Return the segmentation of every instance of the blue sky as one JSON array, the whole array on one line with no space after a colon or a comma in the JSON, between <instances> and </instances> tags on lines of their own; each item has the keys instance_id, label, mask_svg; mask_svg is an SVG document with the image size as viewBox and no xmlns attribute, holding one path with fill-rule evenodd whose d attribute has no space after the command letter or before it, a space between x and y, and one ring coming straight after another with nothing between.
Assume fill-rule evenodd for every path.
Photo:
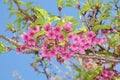
<instances>
[{"instance_id":1,"label":"blue sky","mask_svg":"<svg viewBox=\"0 0 120 80\"><path fill-rule=\"evenodd\" d=\"M0 80L18 80L14 77L12 76L14 75L12 75L14 71L17 71L24 79L25 80L46 80L46 79L43 75L41 78L41 75L37 73L35 73L33 68L31 66L30 68L30 63L31 63L35 60L31 58L34 56L32 55L17 55L15 51L10 51L10 52L2 54L1 56L0 54ZM0 34L4 34L4 35L9 37L13 35L9 33L11 32L5 31L6 23L8 22L12 22L15 18L16 17L8 18L10 11L8 9L9 6L6 4L7 5L3 4L4 0L0 0ZM22 0L26 2L31 1L35 2L34 3L33 5L39 5L44 9L53 14L59 15L58 14L57 6L56 4L56 0ZM78 11L72 8L63 8L63 16L69 15L67 16L73 16L77 18L78 17L77 14ZM120 67L119 65L117 69L119 68Z\"/></svg>"}]
</instances>

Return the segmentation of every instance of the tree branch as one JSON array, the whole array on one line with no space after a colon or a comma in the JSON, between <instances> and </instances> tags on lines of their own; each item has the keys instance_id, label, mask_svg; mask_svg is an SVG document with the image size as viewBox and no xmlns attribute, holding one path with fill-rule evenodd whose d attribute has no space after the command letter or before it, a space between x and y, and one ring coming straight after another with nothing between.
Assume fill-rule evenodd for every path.
<instances>
[{"instance_id":1,"label":"tree branch","mask_svg":"<svg viewBox=\"0 0 120 80\"><path fill-rule=\"evenodd\" d=\"M17 6L19 11L26 16L28 16L31 21L34 21L32 17L28 14L22 10L18 2L16 1L18 0L13 0L14 2Z\"/></svg>"},{"instance_id":2,"label":"tree branch","mask_svg":"<svg viewBox=\"0 0 120 80\"><path fill-rule=\"evenodd\" d=\"M23 44L13 39L11 39L1 34L0 33L0 38L1 38L11 43L17 47L18 47ZM39 48L29 47L28 48L30 50L37 51L41 50Z\"/></svg>"},{"instance_id":3,"label":"tree branch","mask_svg":"<svg viewBox=\"0 0 120 80\"><path fill-rule=\"evenodd\" d=\"M109 57L104 55L105 56L99 55L97 53L93 55L80 55L80 54L73 56L75 57L86 58L90 58L100 60L105 60L107 62L120 62L120 58L113 57ZM0 38L1 38L9 42L18 47L21 45L22 45L22 44L13 39L11 39L2 35L3 34L0 34ZM40 48L28 47L29 50L34 51L40 51L41 49Z\"/></svg>"},{"instance_id":4,"label":"tree branch","mask_svg":"<svg viewBox=\"0 0 120 80\"><path fill-rule=\"evenodd\" d=\"M103 60L107 62L111 62L109 63L114 62L120 62L120 58L110 57L103 55L105 56L96 54L92 55L82 55L78 54L76 55L75 56L75 57L84 58L90 58L99 60Z\"/></svg>"},{"instance_id":5,"label":"tree branch","mask_svg":"<svg viewBox=\"0 0 120 80\"><path fill-rule=\"evenodd\" d=\"M19 47L21 43L20 43L13 39L11 39L1 34L0 33L0 38L1 38L9 42L18 47L18 45Z\"/></svg>"}]
</instances>

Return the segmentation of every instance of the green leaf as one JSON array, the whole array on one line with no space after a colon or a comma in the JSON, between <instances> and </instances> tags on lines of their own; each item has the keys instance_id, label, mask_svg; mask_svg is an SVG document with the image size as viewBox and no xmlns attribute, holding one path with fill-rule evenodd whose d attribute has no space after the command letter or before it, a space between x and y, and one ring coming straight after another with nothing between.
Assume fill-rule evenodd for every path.
<instances>
[{"instance_id":1,"label":"green leaf","mask_svg":"<svg viewBox=\"0 0 120 80\"><path fill-rule=\"evenodd\" d=\"M35 7L33 8L35 13L38 18L40 17L41 18L42 17L43 18L47 21L51 20L50 19L50 18L47 11L39 7Z\"/></svg>"},{"instance_id":2,"label":"green leaf","mask_svg":"<svg viewBox=\"0 0 120 80\"><path fill-rule=\"evenodd\" d=\"M36 25L40 25L42 28L45 23L45 20L44 19L39 17L39 18L36 19L33 26Z\"/></svg>"},{"instance_id":3,"label":"green leaf","mask_svg":"<svg viewBox=\"0 0 120 80\"><path fill-rule=\"evenodd\" d=\"M25 6L27 9L31 8L31 6L33 3L34 2L29 2L25 4Z\"/></svg>"},{"instance_id":4,"label":"green leaf","mask_svg":"<svg viewBox=\"0 0 120 80\"><path fill-rule=\"evenodd\" d=\"M5 4L9 2L9 0L4 0L4 2Z\"/></svg>"},{"instance_id":5,"label":"green leaf","mask_svg":"<svg viewBox=\"0 0 120 80\"><path fill-rule=\"evenodd\" d=\"M40 31L34 35L35 38L40 37L38 36L44 35L47 33L45 32L47 31L44 30Z\"/></svg>"},{"instance_id":6,"label":"green leaf","mask_svg":"<svg viewBox=\"0 0 120 80\"><path fill-rule=\"evenodd\" d=\"M87 32L87 30L86 25L85 27L83 23L82 26L79 30L75 31L75 34L79 33L83 31L83 32Z\"/></svg>"},{"instance_id":7,"label":"green leaf","mask_svg":"<svg viewBox=\"0 0 120 80\"><path fill-rule=\"evenodd\" d=\"M50 22L56 21L61 19L60 18L56 16L50 16Z\"/></svg>"},{"instance_id":8,"label":"green leaf","mask_svg":"<svg viewBox=\"0 0 120 80\"><path fill-rule=\"evenodd\" d=\"M74 4L72 3L68 3L64 5L67 7L74 7Z\"/></svg>"},{"instance_id":9,"label":"green leaf","mask_svg":"<svg viewBox=\"0 0 120 80\"><path fill-rule=\"evenodd\" d=\"M10 18L12 16L17 13L15 12L11 12L9 15Z\"/></svg>"},{"instance_id":10,"label":"green leaf","mask_svg":"<svg viewBox=\"0 0 120 80\"><path fill-rule=\"evenodd\" d=\"M12 6L11 7L10 5L9 10L17 10Z\"/></svg>"},{"instance_id":11,"label":"green leaf","mask_svg":"<svg viewBox=\"0 0 120 80\"><path fill-rule=\"evenodd\" d=\"M105 24L101 25L103 24L98 25L100 24L97 25L93 27L93 31L96 32L99 30L110 29L111 27L111 25L103 25Z\"/></svg>"},{"instance_id":12,"label":"green leaf","mask_svg":"<svg viewBox=\"0 0 120 80\"><path fill-rule=\"evenodd\" d=\"M63 6L64 2L64 0L56 0L58 5L59 6Z\"/></svg>"},{"instance_id":13,"label":"green leaf","mask_svg":"<svg viewBox=\"0 0 120 80\"><path fill-rule=\"evenodd\" d=\"M2 42L0 40L0 55L1 53L6 51L6 49Z\"/></svg>"},{"instance_id":14,"label":"green leaf","mask_svg":"<svg viewBox=\"0 0 120 80\"><path fill-rule=\"evenodd\" d=\"M58 44L60 45L61 46L62 46L67 42L64 40Z\"/></svg>"}]
</instances>

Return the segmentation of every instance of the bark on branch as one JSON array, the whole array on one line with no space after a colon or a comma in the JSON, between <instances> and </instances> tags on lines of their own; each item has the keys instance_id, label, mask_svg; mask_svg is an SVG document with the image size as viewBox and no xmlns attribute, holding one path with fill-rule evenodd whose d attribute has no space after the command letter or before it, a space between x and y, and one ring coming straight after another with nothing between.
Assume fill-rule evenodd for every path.
<instances>
[{"instance_id":1,"label":"bark on branch","mask_svg":"<svg viewBox=\"0 0 120 80\"><path fill-rule=\"evenodd\" d=\"M9 42L18 47L18 45L19 47L21 43L20 43L13 39L11 39L1 34L0 33L0 38L1 38Z\"/></svg>"},{"instance_id":2,"label":"bark on branch","mask_svg":"<svg viewBox=\"0 0 120 80\"><path fill-rule=\"evenodd\" d=\"M105 56L96 54L92 55L82 55L78 54L76 55L75 56L75 57L82 58L90 58L100 60L104 60L106 62L110 62L108 63L115 62L120 62L120 58L112 57L107 56L103 55Z\"/></svg>"}]
</instances>

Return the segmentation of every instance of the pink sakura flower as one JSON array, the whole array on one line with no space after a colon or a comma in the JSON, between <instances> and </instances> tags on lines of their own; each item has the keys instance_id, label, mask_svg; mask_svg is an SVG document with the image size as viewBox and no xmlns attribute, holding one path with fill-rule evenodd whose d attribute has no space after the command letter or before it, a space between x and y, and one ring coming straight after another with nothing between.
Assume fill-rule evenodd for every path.
<instances>
[{"instance_id":1,"label":"pink sakura flower","mask_svg":"<svg viewBox=\"0 0 120 80\"><path fill-rule=\"evenodd\" d=\"M75 35L73 37L73 43L78 43L80 39L79 36Z\"/></svg>"},{"instance_id":2,"label":"pink sakura flower","mask_svg":"<svg viewBox=\"0 0 120 80\"><path fill-rule=\"evenodd\" d=\"M83 46L85 45L86 41L86 40L87 39L83 38L79 40L80 45Z\"/></svg>"},{"instance_id":3,"label":"pink sakura flower","mask_svg":"<svg viewBox=\"0 0 120 80\"><path fill-rule=\"evenodd\" d=\"M57 53L57 48L53 48L50 52L50 56L52 57L56 57L56 56L58 52Z\"/></svg>"},{"instance_id":4,"label":"pink sakura flower","mask_svg":"<svg viewBox=\"0 0 120 80\"><path fill-rule=\"evenodd\" d=\"M61 43L64 39L64 36L62 34L58 36L59 43L60 41Z\"/></svg>"},{"instance_id":5,"label":"pink sakura flower","mask_svg":"<svg viewBox=\"0 0 120 80\"><path fill-rule=\"evenodd\" d=\"M35 42L34 39L30 39L26 42L28 46L35 46Z\"/></svg>"},{"instance_id":6,"label":"pink sakura flower","mask_svg":"<svg viewBox=\"0 0 120 80\"><path fill-rule=\"evenodd\" d=\"M112 71L108 71L108 77L110 78L114 77L114 74L116 74Z\"/></svg>"},{"instance_id":7,"label":"pink sakura flower","mask_svg":"<svg viewBox=\"0 0 120 80\"><path fill-rule=\"evenodd\" d=\"M85 54L85 50L83 48L79 48L79 54Z\"/></svg>"},{"instance_id":8,"label":"pink sakura flower","mask_svg":"<svg viewBox=\"0 0 120 80\"><path fill-rule=\"evenodd\" d=\"M69 31L73 31L72 30L71 22L66 22L66 25L65 23L64 29L69 32Z\"/></svg>"},{"instance_id":9,"label":"pink sakura flower","mask_svg":"<svg viewBox=\"0 0 120 80\"><path fill-rule=\"evenodd\" d=\"M55 40L56 38L56 36L55 31L51 30L49 30L46 35L47 35L48 39L50 39Z\"/></svg>"},{"instance_id":10,"label":"pink sakura flower","mask_svg":"<svg viewBox=\"0 0 120 80\"><path fill-rule=\"evenodd\" d=\"M17 48L17 53L19 53L26 49L26 46L24 45L20 45L18 49Z\"/></svg>"},{"instance_id":11,"label":"pink sakura flower","mask_svg":"<svg viewBox=\"0 0 120 80\"><path fill-rule=\"evenodd\" d=\"M45 31L48 31L52 29L52 28L51 24L47 23L49 24L45 24L43 28L44 28Z\"/></svg>"},{"instance_id":12,"label":"pink sakura flower","mask_svg":"<svg viewBox=\"0 0 120 80\"><path fill-rule=\"evenodd\" d=\"M70 50L69 53L70 56L73 56L74 55L74 51Z\"/></svg>"},{"instance_id":13,"label":"pink sakura flower","mask_svg":"<svg viewBox=\"0 0 120 80\"><path fill-rule=\"evenodd\" d=\"M84 32L80 32L79 35L79 37L83 39L85 37L85 33Z\"/></svg>"},{"instance_id":14,"label":"pink sakura flower","mask_svg":"<svg viewBox=\"0 0 120 80\"><path fill-rule=\"evenodd\" d=\"M48 43L46 42L43 43L43 48L47 48L48 47Z\"/></svg>"},{"instance_id":15,"label":"pink sakura flower","mask_svg":"<svg viewBox=\"0 0 120 80\"><path fill-rule=\"evenodd\" d=\"M33 30L35 33L39 32L40 28L37 24L36 26L34 26Z\"/></svg>"},{"instance_id":16,"label":"pink sakura flower","mask_svg":"<svg viewBox=\"0 0 120 80\"><path fill-rule=\"evenodd\" d=\"M98 43L99 42L97 38L92 38L92 44L94 45Z\"/></svg>"},{"instance_id":17,"label":"pink sakura flower","mask_svg":"<svg viewBox=\"0 0 120 80\"><path fill-rule=\"evenodd\" d=\"M68 60L69 60L71 56L69 54L66 50L65 52L63 52L60 54L63 59Z\"/></svg>"},{"instance_id":18,"label":"pink sakura flower","mask_svg":"<svg viewBox=\"0 0 120 80\"><path fill-rule=\"evenodd\" d=\"M25 31L21 36L21 38L24 40L22 41L26 41L30 38L29 37Z\"/></svg>"},{"instance_id":19,"label":"pink sakura flower","mask_svg":"<svg viewBox=\"0 0 120 80\"><path fill-rule=\"evenodd\" d=\"M76 51L78 49L78 45L76 43L72 43L74 44L71 44L70 48L72 49L70 50Z\"/></svg>"},{"instance_id":20,"label":"pink sakura flower","mask_svg":"<svg viewBox=\"0 0 120 80\"><path fill-rule=\"evenodd\" d=\"M34 39L35 32L32 30L31 29L28 33L29 40L30 39Z\"/></svg>"},{"instance_id":21,"label":"pink sakura flower","mask_svg":"<svg viewBox=\"0 0 120 80\"><path fill-rule=\"evenodd\" d=\"M91 48L91 44L92 43L86 42L84 46L85 51L86 50Z\"/></svg>"},{"instance_id":22,"label":"pink sakura flower","mask_svg":"<svg viewBox=\"0 0 120 80\"><path fill-rule=\"evenodd\" d=\"M96 34L92 31L88 31L87 33L87 37L92 38L96 36Z\"/></svg>"},{"instance_id":23,"label":"pink sakura flower","mask_svg":"<svg viewBox=\"0 0 120 80\"><path fill-rule=\"evenodd\" d=\"M102 34L105 35L108 33L108 30L102 30Z\"/></svg>"},{"instance_id":24,"label":"pink sakura flower","mask_svg":"<svg viewBox=\"0 0 120 80\"><path fill-rule=\"evenodd\" d=\"M56 34L57 35L61 34L62 30L62 27L60 26L55 26L54 30Z\"/></svg>"},{"instance_id":25,"label":"pink sakura flower","mask_svg":"<svg viewBox=\"0 0 120 80\"><path fill-rule=\"evenodd\" d=\"M108 78L101 76L96 76L95 80L110 80Z\"/></svg>"},{"instance_id":26,"label":"pink sakura flower","mask_svg":"<svg viewBox=\"0 0 120 80\"><path fill-rule=\"evenodd\" d=\"M48 59L49 61L50 59L50 51L46 49L43 49L42 52L42 56Z\"/></svg>"},{"instance_id":27,"label":"pink sakura flower","mask_svg":"<svg viewBox=\"0 0 120 80\"><path fill-rule=\"evenodd\" d=\"M16 50L17 54L22 52L20 48L19 48Z\"/></svg>"},{"instance_id":28,"label":"pink sakura flower","mask_svg":"<svg viewBox=\"0 0 120 80\"><path fill-rule=\"evenodd\" d=\"M103 69L102 74L104 77L108 77L108 70L104 70Z\"/></svg>"},{"instance_id":29,"label":"pink sakura flower","mask_svg":"<svg viewBox=\"0 0 120 80\"><path fill-rule=\"evenodd\" d=\"M72 32L68 34L68 40L72 39L73 37L73 33Z\"/></svg>"}]
</instances>

